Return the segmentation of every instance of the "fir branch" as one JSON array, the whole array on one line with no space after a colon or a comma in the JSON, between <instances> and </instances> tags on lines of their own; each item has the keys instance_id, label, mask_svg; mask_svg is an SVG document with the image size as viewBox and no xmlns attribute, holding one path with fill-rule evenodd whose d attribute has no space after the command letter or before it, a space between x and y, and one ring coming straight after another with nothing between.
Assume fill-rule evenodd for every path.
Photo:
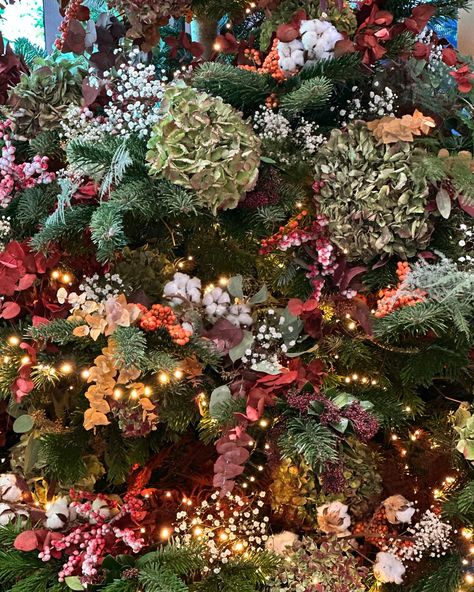
<instances>
[{"instance_id":1,"label":"fir branch","mask_svg":"<svg viewBox=\"0 0 474 592\"><path fill-rule=\"evenodd\" d=\"M263 75L228 65L215 62L207 62L200 67L195 74L193 80L193 86L199 90L204 91L212 95L222 97L223 100L237 108L245 110L255 109L258 105L262 104L274 88L274 83L269 75Z\"/></svg>"},{"instance_id":2,"label":"fir branch","mask_svg":"<svg viewBox=\"0 0 474 592\"><path fill-rule=\"evenodd\" d=\"M460 586L462 581L462 567L461 556L453 554L439 561L439 566L435 571L431 571L428 575L418 581L409 592L458 592Z\"/></svg>"},{"instance_id":3,"label":"fir branch","mask_svg":"<svg viewBox=\"0 0 474 592\"><path fill-rule=\"evenodd\" d=\"M427 333L432 332L438 335L446 332L448 328L447 320L444 309L433 302L423 302L415 305L401 308L386 316L375 320L374 325L374 334L376 338L389 341L395 341L402 336L421 337L425 336Z\"/></svg>"},{"instance_id":4,"label":"fir branch","mask_svg":"<svg viewBox=\"0 0 474 592\"><path fill-rule=\"evenodd\" d=\"M204 567L203 550L202 545L195 541L188 546L178 547L171 541L164 547L153 552L146 554L137 560L136 565L139 569L149 566L156 568L165 567L180 576L188 575L200 571Z\"/></svg>"},{"instance_id":5,"label":"fir branch","mask_svg":"<svg viewBox=\"0 0 474 592\"><path fill-rule=\"evenodd\" d=\"M58 129L53 129L51 130L43 130L36 136L29 141L29 152L31 157L38 155L43 156L47 156L51 159L57 160L61 162L65 160L66 155L60 144L60 139Z\"/></svg>"},{"instance_id":6,"label":"fir branch","mask_svg":"<svg viewBox=\"0 0 474 592\"><path fill-rule=\"evenodd\" d=\"M90 348L90 342L82 337L75 337L72 333L75 328L83 324L81 320L72 321L64 319L53 319L50 322L35 326L33 326L29 329L29 333L34 340L39 341L49 341L62 346L72 343L77 347Z\"/></svg>"},{"instance_id":7,"label":"fir branch","mask_svg":"<svg viewBox=\"0 0 474 592\"><path fill-rule=\"evenodd\" d=\"M467 483L464 487L445 502L443 506L443 513L445 517L451 520L455 519L465 524L470 525L474 525L474 480Z\"/></svg>"},{"instance_id":8,"label":"fir branch","mask_svg":"<svg viewBox=\"0 0 474 592\"><path fill-rule=\"evenodd\" d=\"M85 433L82 429L76 431L57 434L55 433L45 433L41 438L41 454L45 464L45 474L55 479L64 485L74 485L87 475L87 469L82 457L83 457L86 440Z\"/></svg>"},{"instance_id":9,"label":"fir branch","mask_svg":"<svg viewBox=\"0 0 474 592\"><path fill-rule=\"evenodd\" d=\"M90 221L94 208L93 206L85 205L79 205L68 209L64 213L64 221L59 220L49 223L46 221L42 229L36 234L32 238L30 243L32 248L37 251L45 250L50 243L55 242L77 241L77 237L83 233Z\"/></svg>"},{"instance_id":10,"label":"fir branch","mask_svg":"<svg viewBox=\"0 0 474 592\"><path fill-rule=\"evenodd\" d=\"M117 327L113 335L114 353L114 359L120 367L129 367L133 366L139 368L146 367L147 363L146 338L144 333L138 327L131 326L127 327Z\"/></svg>"},{"instance_id":11,"label":"fir branch","mask_svg":"<svg viewBox=\"0 0 474 592\"><path fill-rule=\"evenodd\" d=\"M285 433L280 437L279 442L280 452L283 458L290 458L296 462L299 458L303 457L305 461L317 471L327 462L337 460L336 442L335 438L328 429L312 420L303 419L298 417L287 420L285 424Z\"/></svg>"},{"instance_id":12,"label":"fir branch","mask_svg":"<svg viewBox=\"0 0 474 592\"><path fill-rule=\"evenodd\" d=\"M298 89L285 95L281 99L281 110L292 116L317 109L324 105L329 99L331 95L333 87L332 83L325 77L321 76L305 80Z\"/></svg>"},{"instance_id":13,"label":"fir branch","mask_svg":"<svg viewBox=\"0 0 474 592\"><path fill-rule=\"evenodd\" d=\"M0 551L0 582L3 586L3 590L7 590L13 585L17 579L26 577L33 573L44 565L42 561L38 559L35 555L29 554L12 549L7 551Z\"/></svg>"},{"instance_id":14,"label":"fir branch","mask_svg":"<svg viewBox=\"0 0 474 592\"><path fill-rule=\"evenodd\" d=\"M101 262L105 262L113 258L116 251L127 245L127 240L123 226L123 208L119 203L112 201L108 201L102 203L92 215L90 225L91 237L97 248L96 258Z\"/></svg>"},{"instance_id":15,"label":"fir branch","mask_svg":"<svg viewBox=\"0 0 474 592\"><path fill-rule=\"evenodd\" d=\"M184 583L182 579L175 574L172 570L159 564L150 563L140 569L139 578L139 582L143 588L144 592L188 592L189 590L188 586Z\"/></svg>"},{"instance_id":16,"label":"fir branch","mask_svg":"<svg viewBox=\"0 0 474 592\"><path fill-rule=\"evenodd\" d=\"M114 579L113 581L107 584L102 588L101 587L101 592L135 592L138 587L138 581L129 579Z\"/></svg>"},{"instance_id":17,"label":"fir branch","mask_svg":"<svg viewBox=\"0 0 474 592\"><path fill-rule=\"evenodd\" d=\"M34 63L37 58L47 58L47 53L44 49L37 45L32 43L28 38L24 37L20 37L15 40L14 45L14 50L15 54L22 56L26 63L29 69L33 69Z\"/></svg>"},{"instance_id":18,"label":"fir branch","mask_svg":"<svg viewBox=\"0 0 474 592\"><path fill-rule=\"evenodd\" d=\"M54 183L46 185L37 185L22 192L17 200L14 221L14 223L19 225L21 231L24 236L30 236L37 230L37 226L47 218L49 213L54 206L58 190L58 186Z\"/></svg>"},{"instance_id":19,"label":"fir branch","mask_svg":"<svg viewBox=\"0 0 474 592\"><path fill-rule=\"evenodd\" d=\"M360 55L356 53L351 53L329 59L315 61L305 66L295 78L301 81L309 80L319 77L323 77L333 82L340 82L345 83L349 80L360 77L364 74L361 68L362 63Z\"/></svg>"}]
</instances>

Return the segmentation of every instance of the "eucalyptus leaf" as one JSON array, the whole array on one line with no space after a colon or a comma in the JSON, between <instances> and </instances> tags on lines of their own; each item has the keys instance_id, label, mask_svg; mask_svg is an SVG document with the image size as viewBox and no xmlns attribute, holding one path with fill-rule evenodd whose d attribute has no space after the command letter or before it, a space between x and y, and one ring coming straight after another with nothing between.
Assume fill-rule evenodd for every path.
<instances>
[{"instance_id":1,"label":"eucalyptus leaf","mask_svg":"<svg viewBox=\"0 0 474 592\"><path fill-rule=\"evenodd\" d=\"M77 576L69 576L64 579L67 586L72 590L76 591L80 591L85 590L85 588L81 582L79 577Z\"/></svg>"},{"instance_id":2,"label":"eucalyptus leaf","mask_svg":"<svg viewBox=\"0 0 474 592\"><path fill-rule=\"evenodd\" d=\"M349 424L349 420L347 418L343 418L337 423L331 423L330 425L337 431L341 433L344 433L347 429Z\"/></svg>"},{"instance_id":3,"label":"eucalyptus leaf","mask_svg":"<svg viewBox=\"0 0 474 592\"><path fill-rule=\"evenodd\" d=\"M228 280L227 289L230 294L235 298L243 299L243 279L241 275L237 275L232 277Z\"/></svg>"},{"instance_id":4,"label":"eucalyptus leaf","mask_svg":"<svg viewBox=\"0 0 474 592\"><path fill-rule=\"evenodd\" d=\"M249 299L249 304L253 305L258 304L264 303L267 300L268 296L268 291L265 285L256 293L256 294Z\"/></svg>"},{"instance_id":5,"label":"eucalyptus leaf","mask_svg":"<svg viewBox=\"0 0 474 592\"><path fill-rule=\"evenodd\" d=\"M250 331L243 330L243 337L240 343L235 346L229 350L229 356L233 363L240 359L244 356L246 350L250 348L254 340L253 335Z\"/></svg>"},{"instance_id":6,"label":"eucalyptus leaf","mask_svg":"<svg viewBox=\"0 0 474 592\"><path fill-rule=\"evenodd\" d=\"M18 417L13 424L13 431L20 434L29 432L34 426L34 421L32 416L24 414Z\"/></svg>"},{"instance_id":7,"label":"eucalyptus leaf","mask_svg":"<svg viewBox=\"0 0 474 592\"><path fill-rule=\"evenodd\" d=\"M217 416L220 408L225 405L231 400L232 396L231 392L228 386L222 385L212 391L210 398L209 409L210 414L213 418Z\"/></svg>"}]
</instances>

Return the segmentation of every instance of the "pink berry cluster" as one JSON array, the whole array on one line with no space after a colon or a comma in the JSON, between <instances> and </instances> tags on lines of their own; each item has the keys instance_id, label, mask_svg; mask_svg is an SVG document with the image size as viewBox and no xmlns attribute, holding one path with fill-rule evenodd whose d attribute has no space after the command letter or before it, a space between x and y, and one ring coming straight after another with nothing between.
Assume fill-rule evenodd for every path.
<instances>
[{"instance_id":1,"label":"pink berry cluster","mask_svg":"<svg viewBox=\"0 0 474 592\"><path fill-rule=\"evenodd\" d=\"M93 583L99 575L100 566L105 556L112 553L117 554L130 552L137 553L145 547L145 541L140 535L135 521L143 518L144 508L143 501L132 495L127 496L123 505L118 509L116 501L102 495L94 496L86 492L74 492L70 493L73 500L69 507L75 510L76 516L85 520L84 522L77 522L73 529L58 539L51 539L49 544L45 545L39 554L39 558L46 562L62 553L68 557L57 577L61 583L69 576L76 575L80 577L83 584ZM130 525L126 526L127 518Z\"/></svg>"},{"instance_id":2,"label":"pink berry cluster","mask_svg":"<svg viewBox=\"0 0 474 592\"><path fill-rule=\"evenodd\" d=\"M16 156L16 148L12 145L11 135L12 123L10 119L4 121L0 121L0 138L3 142L0 160L0 207L6 208L14 196L15 192L29 188L39 184L44 184L51 183L55 178L55 173L48 171L49 157L36 155L31 162L27 162L18 164L15 162Z\"/></svg>"}]
</instances>

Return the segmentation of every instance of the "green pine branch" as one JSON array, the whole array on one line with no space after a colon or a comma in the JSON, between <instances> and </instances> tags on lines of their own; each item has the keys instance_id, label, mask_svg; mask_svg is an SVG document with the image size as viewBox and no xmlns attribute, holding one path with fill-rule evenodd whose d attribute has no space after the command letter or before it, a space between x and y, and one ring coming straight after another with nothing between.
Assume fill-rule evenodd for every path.
<instances>
[{"instance_id":1,"label":"green pine branch","mask_svg":"<svg viewBox=\"0 0 474 592\"><path fill-rule=\"evenodd\" d=\"M299 88L283 96L280 101L281 109L291 116L302 114L315 110L321 107L328 101L332 94L333 86L330 80L323 76L304 80Z\"/></svg>"},{"instance_id":2,"label":"green pine branch","mask_svg":"<svg viewBox=\"0 0 474 592\"><path fill-rule=\"evenodd\" d=\"M33 249L37 251L44 251L50 243L57 242L74 244L77 251L77 242L78 238L85 230L89 224L94 208L93 206L85 205L78 205L65 210L64 215L62 219L55 219L54 221L47 219L40 231L33 236L30 242Z\"/></svg>"},{"instance_id":3,"label":"green pine branch","mask_svg":"<svg viewBox=\"0 0 474 592\"><path fill-rule=\"evenodd\" d=\"M337 460L338 454L336 448L336 442L335 438L328 429L314 421L297 417L289 419L285 423L285 431L279 440L279 444L280 452L283 458L290 458L296 462L301 457L311 466L317 471L327 462Z\"/></svg>"},{"instance_id":4,"label":"green pine branch","mask_svg":"<svg viewBox=\"0 0 474 592\"><path fill-rule=\"evenodd\" d=\"M114 352L114 358L120 367L129 367L134 366L138 368L142 368L147 366L147 346L145 334L138 327L131 326L127 327L118 327L113 334Z\"/></svg>"},{"instance_id":5,"label":"green pine branch","mask_svg":"<svg viewBox=\"0 0 474 592\"><path fill-rule=\"evenodd\" d=\"M458 592L463 579L462 576L462 564L460 555L451 555L439 561L439 567L418 581L409 592Z\"/></svg>"},{"instance_id":6,"label":"green pine branch","mask_svg":"<svg viewBox=\"0 0 474 592\"><path fill-rule=\"evenodd\" d=\"M474 524L474 481L470 481L459 491L457 492L444 503L443 508L443 514L450 520L456 519L464 524L470 525Z\"/></svg>"},{"instance_id":7,"label":"green pine branch","mask_svg":"<svg viewBox=\"0 0 474 592\"><path fill-rule=\"evenodd\" d=\"M263 75L228 65L215 62L209 62L203 64L196 72L193 79L193 86L199 90L204 91L212 95L221 97L224 101L244 111L254 109L265 102L265 100L274 89L274 83L270 75Z\"/></svg>"}]
</instances>

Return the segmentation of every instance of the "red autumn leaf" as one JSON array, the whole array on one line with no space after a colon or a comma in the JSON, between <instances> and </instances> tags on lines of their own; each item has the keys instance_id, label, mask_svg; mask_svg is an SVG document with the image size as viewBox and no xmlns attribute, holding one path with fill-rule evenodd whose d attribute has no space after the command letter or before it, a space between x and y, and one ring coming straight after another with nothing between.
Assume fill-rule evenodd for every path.
<instances>
[{"instance_id":1,"label":"red autumn leaf","mask_svg":"<svg viewBox=\"0 0 474 592\"><path fill-rule=\"evenodd\" d=\"M442 50L442 61L447 65L451 67L455 66L458 60L458 55L455 49L450 47L447 47Z\"/></svg>"},{"instance_id":2,"label":"red autumn leaf","mask_svg":"<svg viewBox=\"0 0 474 592\"><path fill-rule=\"evenodd\" d=\"M84 21L88 21L90 18L90 9L84 5L80 5L75 15L77 20L84 22Z\"/></svg>"},{"instance_id":3,"label":"red autumn leaf","mask_svg":"<svg viewBox=\"0 0 474 592\"><path fill-rule=\"evenodd\" d=\"M467 213L471 216L474 217L474 205L470 205L465 202L462 198L458 198L458 202L460 207Z\"/></svg>"},{"instance_id":4,"label":"red autumn leaf","mask_svg":"<svg viewBox=\"0 0 474 592\"><path fill-rule=\"evenodd\" d=\"M32 286L36 279L36 275L34 274L27 274L20 278L20 279L17 286L17 290L20 291L26 290Z\"/></svg>"},{"instance_id":5,"label":"red autumn leaf","mask_svg":"<svg viewBox=\"0 0 474 592\"><path fill-rule=\"evenodd\" d=\"M355 53L356 49L355 44L349 39L343 39L336 42L334 49L335 58L348 53Z\"/></svg>"},{"instance_id":6,"label":"red autumn leaf","mask_svg":"<svg viewBox=\"0 0 474 592\"><path fill-rule=\"evenodd\" d=\"M14 547L18 550L27 552L32 551L38 548L38 539L36 534L34 530L29 530L21 533L17 536L14 542Z\"/></svg>"},{"instance_id":7,"label":"red autumn leaf","mask_svg":"<svg viewBox=\"0 0 474 592\"><path fill-rule=\"evenodd\" d=\"M32 323L34 327L46 324L50 321L44 317L38 316L39 315L34 315L32 319Z\"/></svg>"},{"instance_id":8,"label":"red autumn leaf","mask_svg":"<svg viewBox=\"0 0 474 592\"><path fill-rule=\"evenodd\" d=\"M278 27L277 32L277 38L282 42L289 43L299 37L299 30L293 26L289 24L283 24Z\"/></svg>"},{"instance_id":9,"label":"red autumn leaf","mask_svg":"<svg viewBox=\"0 0 474 592\"><path fill-rule=\"evenodd\" d=\"M21 308L17 303L10 301L4 303L0 310L0 317L7 320L15 317L20 314Z\"/></svg>"},{"instance_id":10,"label":"red autumn leaf","mask_svg":"<svg viewBox=\"0 0 474 592\"><path fill-rule=\"evenodd\" d=\"M96 100L99 94L100 90L99 85L96 84L92 85L89 82L89 77L85 77L82 82L82 93L84 100L84 106L90 106Z\"/></svg>"},{"instance_id":11,"label":"red autumn leaf","mask_svg":"<svg viewBox=\"0 0 474 592\"><path fill-rule=\"evenodd\" d=\"M80 21L76 19L72 19L69 23L69 25L66 33L62 50L63 53L72 52L80 55L84 52L85 48L85 42L86 32L83 26Z\"/></svg>"}]
</instances>

